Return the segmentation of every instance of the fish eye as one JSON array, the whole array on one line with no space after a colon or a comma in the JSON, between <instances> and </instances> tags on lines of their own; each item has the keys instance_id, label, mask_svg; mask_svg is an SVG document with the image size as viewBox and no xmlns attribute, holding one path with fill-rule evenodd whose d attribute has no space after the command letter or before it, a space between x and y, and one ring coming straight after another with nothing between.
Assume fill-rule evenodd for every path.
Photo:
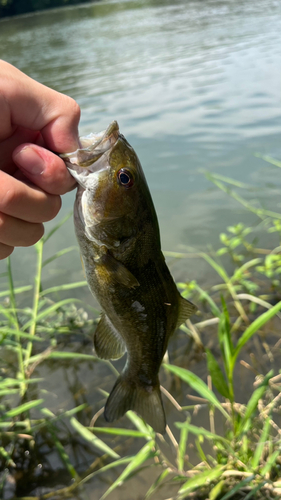
<instances>
[{"instance_id":1,"label":"fish eye","mask_svg":"<svg viewBox=\"0 0 281 500\"><path fill-rule=\"evenodd\" d=\"M134 179L131 173L131 172L126 169L122 169L117 173L118 177L119 183L123 186L127 188L132 186L134 183Z\"/></svg>"}]
</instances>

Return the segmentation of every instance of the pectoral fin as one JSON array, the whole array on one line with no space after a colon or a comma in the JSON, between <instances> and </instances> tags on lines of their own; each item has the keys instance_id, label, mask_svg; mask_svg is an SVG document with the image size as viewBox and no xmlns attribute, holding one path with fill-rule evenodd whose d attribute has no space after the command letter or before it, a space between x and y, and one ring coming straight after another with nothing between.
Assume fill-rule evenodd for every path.
<instances>
[{"instance_id":1,"label":"pectoral fin","mask_svg":"<svg viewBox=\"0 0 281 500\"><path fill-rule=\"evenodd\" d=\"M94 345L97 356L102 359L118 359L124 355L126 349L125 345L122 339L118 333L114 328L105 314L102 314L94 335Z\"/></svg>"},{"instance_id":2,"label":"pectoral fin","mask_svg":"<svg viewBox=\"0 0 281 500\"><path fill-rule=\"evenodd\" d=\"M118 261L111 255L108 252L102 256L102 263L110 274L113 280L129 288L133 288L139 286L139 282L134 276L122 263Z\"/></svg>"},{"instance_id":3,"label":"pectoral fin","mask_svg":"<svg viewBox=\"0 0 281 500\"><path fill-rule=\"evenodd\" d=\"M181 296L180 295L179 302L179 313L176 328L177 328L182 324L193 314L197 311L197 307L191 302Z\"/></svg>"}]
</instances>

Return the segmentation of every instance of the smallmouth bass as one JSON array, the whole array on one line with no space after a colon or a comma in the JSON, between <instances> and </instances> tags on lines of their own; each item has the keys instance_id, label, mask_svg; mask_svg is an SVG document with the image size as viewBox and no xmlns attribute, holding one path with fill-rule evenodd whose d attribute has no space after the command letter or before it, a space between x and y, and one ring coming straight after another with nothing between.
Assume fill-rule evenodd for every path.
<instances>
[{"instance_id":1,"label":"smallmouth bass","mask_svg":"<svg viewBox=\"0 0 281 500\"><path fill-rule=\"evenodd\" d=\"M160 390L158 372L171 335L197 308L180 295L162 254L157 216L141 165L134 150L119 132L118 124L115 120L104 132L81 138L81 149L62 156L69 171L77 181L78 185L74 211L75 230L89 287L102 308L101 318L94 334L94 345L97 355L103 359L118 359L127 351L126 363L107 400L104 412L105 421L112 422L129 410L135 410L156 432L165 433L166 422Z\"/></svg>"}]
</instances>

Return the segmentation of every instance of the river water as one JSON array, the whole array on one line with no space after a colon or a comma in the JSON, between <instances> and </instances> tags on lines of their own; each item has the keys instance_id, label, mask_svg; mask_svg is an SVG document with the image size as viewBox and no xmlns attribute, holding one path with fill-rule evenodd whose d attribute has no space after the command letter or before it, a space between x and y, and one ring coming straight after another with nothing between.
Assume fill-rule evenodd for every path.
<instances>
[{"instance_id":1,"label":"river water","mask_svg":"<svg viewBox=\"0 0 281 500\"><path fill-rule=\"evenodd\" d=\"M78 101L82 110L80 134L103 130L112 119L117 119L122 132L137 151L146 174L159 217L163 246L165 250L181 251L187 246L204 249L207 244L216 246L219 232L228 225L250 217L240 206L215 189L204 177L202 170L209 170L247 182L263 185L273 182L279 187L281 172L253 155L257 152L281 158L281 6L279 1L263 0L259 2L235 0L175 1L152 0L118 1L110 0L13 18L0 21L0 56L39 81L71 96ZM70 221L49 247L49 252L75 242L72 225ZM13 263L26 262L25 270L18 269L23 281L29 278L28 262L33 259L31 250L16 250ZM69 260L65 258L68 267L67 278L76 279L80 264L78 257L71 260L72 274L69 274ZM64 197L63 214L71 209L74 196L72 192ZM274 192L268 192L267 201L273 203ZM280 206L279 197L274 197L275 210ZM195 272L191 269L191 279Z\"/></svg>"},{"instance_id":2,"label":"river water","mask_svg":"<svg viewBox=\"0 0 281 500\"><path fill-rule=\"evenodd\" d=\"M0 21L0 56L37 80L76 99L82 110L80 135L102 130L114 119L118 120L122 132L135 149L142 163L158 214L164 250L184 251L188 248L206 249L207 245L218 248L218 235L228 225L242 221L255 223L255 217L212 185L204 176L204 169L264 188L259 196L265 205L278 211L281 207L280 193L281 171L255 156L255 152L281 159L281 3L277 0L193 0L109 0L39 13ZM78 252L73 252L50 264L44 273L44 284L49 285L83 279ZM33 282L34 254L33 249L16 249L12 259L16 284ZM76 245L72 223L70 219L46 246L46 257L67 246ZM185 264L175 268L176 277L182 279L198 279L202 287L209 274L202 265L190 265ZM74 192L64 196L62 211L57 220L72 209ZM5 271L5 262L0 264L0 273ZM50 383L55 388L55 377Z\"/></svg>"}]
</instances>

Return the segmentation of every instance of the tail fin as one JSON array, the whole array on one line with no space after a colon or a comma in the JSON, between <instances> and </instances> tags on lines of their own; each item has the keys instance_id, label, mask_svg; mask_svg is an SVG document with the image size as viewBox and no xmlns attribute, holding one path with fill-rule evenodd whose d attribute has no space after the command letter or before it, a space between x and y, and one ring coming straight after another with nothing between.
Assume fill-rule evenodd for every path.
<instances>
[{"instance_id":1,"label":"tail fin","mask_svg":"<svg viewBox=\"0 0 281 500\"><path fill-rule=\"evenodd\" d=\"M104 415L106 421L111 422L121 417L129 410L135 410L157 433L165 434L166 422L160 390L159 384L154 387L148 386L146 387L133 383L127 374L121 374L117 380L109 396L105 406Z\"/></svg>"}]
</instances>

